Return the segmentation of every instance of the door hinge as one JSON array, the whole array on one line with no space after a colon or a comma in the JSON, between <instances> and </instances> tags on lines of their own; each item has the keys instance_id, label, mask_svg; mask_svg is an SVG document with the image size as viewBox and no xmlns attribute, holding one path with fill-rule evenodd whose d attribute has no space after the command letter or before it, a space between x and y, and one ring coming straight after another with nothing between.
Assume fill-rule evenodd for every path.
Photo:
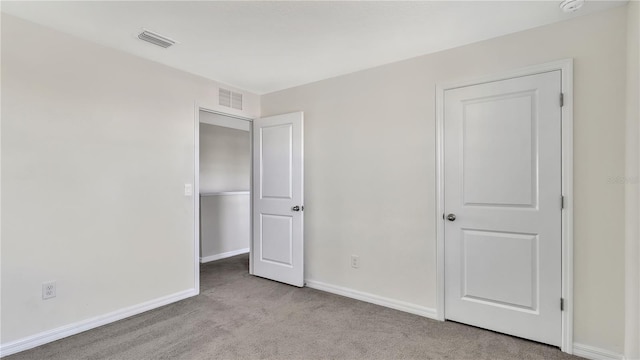
<instances>
[{"instance_id":1,"label":"door hinge","mask_svg":"<svg viewBox=\"0 0 640 360\"><path fill-rule=\"evenodd\" d=\"M563 195L561 195L561 209L564 209L565 202L564 199L565 199Z\"/></svg>"},{"instance_id":2,"label":"door hinge","mask_svg":"<svg viewBox=\"0 0 640 360\"><path fill-rule=\"evenodd\" d=\"M561 298L560 301L560 307L561 311L564 311L564 298Z\"/></svg>"},{"instance_id":3,"label":"door hinge","mask_svg":"<svg viewBox=\"0 0 640 360\"><path fill-rule=\"evenodd\" d=\"M564 105L564 94L562 93L560 93L560 107L563 107Z\"/></svg>"}]
</instances>

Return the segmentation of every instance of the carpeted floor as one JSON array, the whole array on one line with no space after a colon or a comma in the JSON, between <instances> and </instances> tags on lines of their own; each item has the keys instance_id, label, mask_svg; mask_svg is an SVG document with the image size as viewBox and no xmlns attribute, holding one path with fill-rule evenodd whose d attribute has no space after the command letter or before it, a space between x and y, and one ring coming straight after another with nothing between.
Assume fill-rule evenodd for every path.
<instances>
[{"instance_id":1,"label":"carpeted floor","mask_svg":"<svg viewBox=\"0 0 640 360\"><path fill-rule=\"evenodd\" d=\"M289 359L567 359L579 359L561 352L556 348L452 322L441 322L307 288L300 289L248 275L248 255L242 255L201 266L201 295L5 358L9 360L44 359L52 360L91 359Z\"/></svg>"}]
</instances>

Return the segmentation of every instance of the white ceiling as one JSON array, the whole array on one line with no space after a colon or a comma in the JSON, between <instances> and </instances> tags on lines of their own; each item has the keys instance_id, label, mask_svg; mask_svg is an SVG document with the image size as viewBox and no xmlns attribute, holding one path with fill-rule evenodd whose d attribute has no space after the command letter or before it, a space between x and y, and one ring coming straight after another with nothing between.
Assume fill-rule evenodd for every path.
<instances>
[{"instance_id":1,"label":"white ceiling","mask_svg":"<svg viewBox=\"0 0 640 360\"><path fill-rule=\"evenodd\" d=\"M408 1L347 2L337 1L286 1L282 2L262 1L139 1L133 2L105 1L35 2L1 1L2 11L31 21L154 61L259 94L263 94L384 64L475 42L623 5L626 1L588 1L578 13L564 14L559 7L560 1ZM136 37L143 27L177 40L178 44L167 50L141 41Z\"/></svg>"}]
</instances>

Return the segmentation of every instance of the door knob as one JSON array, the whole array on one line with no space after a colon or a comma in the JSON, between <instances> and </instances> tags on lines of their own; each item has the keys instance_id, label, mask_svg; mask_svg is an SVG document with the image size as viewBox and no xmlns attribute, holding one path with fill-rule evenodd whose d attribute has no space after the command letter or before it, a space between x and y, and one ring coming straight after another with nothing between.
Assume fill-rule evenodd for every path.
<instances>
[{"instance_id":1,"label":"door knob","mask_svg":"<svg viewBox=\"0 0 640 360\"><path fill-rule=\"evenodd\" d=\"M456 219L456 215L454 214L448 214L446 218L447 218L447 220L451 221L455 221Z\"/></svg>"},{"instance_id":2,"label":"door knob","mask_svg":"<svg viewBox=\"0 0 640 360\"><path fill-rule=\"evenodd\" d=\"M300 206L294 206L290 209L293 211L300 211Z\"/></svg>"}]
</instances>

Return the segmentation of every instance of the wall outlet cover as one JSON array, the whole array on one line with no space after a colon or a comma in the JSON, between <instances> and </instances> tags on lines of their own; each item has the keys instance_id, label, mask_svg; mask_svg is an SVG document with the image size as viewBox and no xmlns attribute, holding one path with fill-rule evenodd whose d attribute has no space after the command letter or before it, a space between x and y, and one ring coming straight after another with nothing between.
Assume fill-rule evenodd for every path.
<instances>
[{"instance_id":1,"label":"wall outlet cover","mask_svg":"<svg viewBox=\"0 0 640 360\"><path fill-rule=\"evenodd\" d=\"M360 260L359 261L359 256L355 255L351 255L351 267L356 269L359 268Z\"/></svg>"},{"instance_id":2,"label":"wall outlet cover","mask_svg":"<svg viewBox=\"0 0 640 360\"><path fill-rule=\"evenodd\" d=\"M44 300L56 297L56 283L54 280L53 282L49 282L45 283L42 284L42 299Z\"/></svg>"}]
</instances>

